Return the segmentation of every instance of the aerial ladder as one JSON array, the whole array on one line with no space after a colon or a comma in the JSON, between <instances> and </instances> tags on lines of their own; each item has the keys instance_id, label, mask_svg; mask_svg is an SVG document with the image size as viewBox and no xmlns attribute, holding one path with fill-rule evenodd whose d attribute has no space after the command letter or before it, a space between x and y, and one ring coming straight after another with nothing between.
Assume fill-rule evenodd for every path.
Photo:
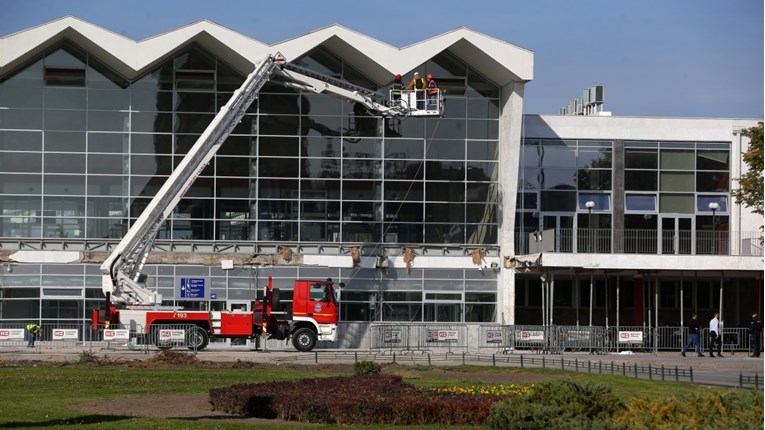
<instances>
[{"instance_id":1,"label":"aerial ladder","mask_svg":"<svg viewBox=\"0 0 765 430\"><path fill-rule=\"evenodd\" d=\"M374 91L286 62L280 54L268 56L258 63L254 70L215 117L119 243L101 265L102 289L108 302L115 304L146 306L161 304L163 296L145 286L145 277L142 273L157 234L163 223L170 215L183 197L242 118L265 84L276 77L286 86L306 91L328 94L360 104L370 111L387 118L401 118L410 114L410 110L399 104L392 104L382 95Z\"/></svg>"}]
</instances>

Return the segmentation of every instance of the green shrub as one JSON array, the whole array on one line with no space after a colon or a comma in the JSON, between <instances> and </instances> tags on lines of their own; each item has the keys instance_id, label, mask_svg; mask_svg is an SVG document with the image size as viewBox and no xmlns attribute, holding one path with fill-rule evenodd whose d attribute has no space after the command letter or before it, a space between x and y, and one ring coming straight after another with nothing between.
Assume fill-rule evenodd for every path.
<instances>
[{"instance_id":1,"label":"green shrub","mask_svg":"<svg viewBox=\"0 0 765 430\"><path fill-rule=\"evenodd\" d=\"M84 350L79 353L79 358L78 363L83 364L97 364L99 363L99 359L97 355L91 351L85 350Z\"/></svg>"},{"instance_id":2,"label":"green shrub","mask_svg":"<svg viewBox=\"0 0 765 430\"><path fill-rule=\"evenodd\" d=\"M381 370L381 366L377 363L372 361L359 361L354 363L353 368L353 372L355 376L376 375L380 374Z\"/></svg>"},{"instance_id":3,"label":"green shrub","mask_svg":"<svg viewBox=\"0 0 765 430\"><path fill-rule=\"evenodd\" d=\"M610 428L617 429L648 429L663 430L686 429L762 429L763 417L763 391L745 390L740 391L730 391L723 394L710 394L704 395L696 394L649 401L642 399L634 399L621 414L613 417Z\"/></svg>"},{"instance_id":4,"label":"green shrub","mask_svg":"<svg viewBox=\"0 0 765 430\"><path fill-rule=\"evenodd\" d=\"M600 385L589 384L581 385L568 380L560 380L535 386L532 392L493 404L487 422L492 429L511 429L526 430L547 429L556 430L581 429L643 430L708 429L762 429L763 415L763 392L752 390L726 391L722 393L682 395L655 400L633 398L625 404L612 394L610 388Z\"/></svg>"},{"instance_id":5,"label":"green shrub","mask_svg":"<svg viewBox=\"0 0 765 430\"><path fill-rule=\"evenodd\" d=\"M570 380L564 379L538 385L530 392L492 405L487 423L492 429L545 430L564 430L582 428L594 429L605 428L605 422L625 407L607 386L588 383L581 385Z\"/></svg>"}]
</instances>

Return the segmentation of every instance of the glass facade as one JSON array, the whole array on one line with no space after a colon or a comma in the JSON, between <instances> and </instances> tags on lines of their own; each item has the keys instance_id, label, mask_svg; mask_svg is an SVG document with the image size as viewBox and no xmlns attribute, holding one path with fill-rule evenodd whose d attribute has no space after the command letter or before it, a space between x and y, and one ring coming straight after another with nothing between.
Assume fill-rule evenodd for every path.
<instances>
[{"instance_id":1,"label":"glass facade","mask_svg":"<svg viewBox=\"0 0 765 430\"><path fill-rule=\"evenodd\" d=\"M517 249L528 250L527 234L539 230L556 229L556 252L610 252L680 254L711 254L727 248L730 193L730 142L701 142L615 141L526 139L521 147L521 165L519 171L519 195L516 222ZM718 203L713 214L710 203ZM613 166L624 166L619 171Z\"/></svg>"},{"instance_id":2,"label":"glass facade","mask_svg":"<svg viewBox=\"0 0 765 430\"><path fill-rule=\"evenodd\" d=\"M384 120L351 103L328 96L296 91L273 81L266 85L255 103L161 228L157 239L166 240L331 244L498 246L498 182L499 88L446 50L417 67L420 73L431 73L443 81L439 86L446 94L448 114L443 118L407 118L403 120ZM24 239L120 239L139 215L244 77L207 50L192 44L134 80L123 79L75 45L64 42L0 80L0 237ZM490 321L496 314L496 274L484 273L477 281L461 270L446 275L440 270L423 269L418 274L348 275L348 319L432 321ZM14 308L25 303L41 318L84 318L101 292L87 288L100 286L94 266L76 266L80 272L66 282L35 265L27 266L41 271L35 279L17 271L1 279L18 287ZM295 63L383 93L387 92L327 49L318 48ZM156 284L162 293L174 276L157 276ZM243 280L215 280L230 291ZM404 297L390 290L406 283ZM15 318L5 305L1 319ZM56 288L47 295L44 282ZM302 274L293 269L286 278ZM217 297L231 300L228 292Z\"/></svg>"}]
</instances>

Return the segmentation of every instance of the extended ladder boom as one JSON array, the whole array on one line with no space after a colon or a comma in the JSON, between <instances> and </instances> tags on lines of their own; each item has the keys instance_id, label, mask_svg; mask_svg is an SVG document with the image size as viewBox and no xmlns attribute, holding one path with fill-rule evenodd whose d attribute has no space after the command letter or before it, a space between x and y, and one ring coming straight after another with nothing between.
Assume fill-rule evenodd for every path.
<instances>
[{"instance_id":1,"label":"extended ladder boom","mask_svg":"<svg viewBox=\"0 0 765 430\"><path fill-rule=\"evenodd\" d=\"M264 85L276 75L284 81L284 85L318 93L325 93L360 103L368 109L387 117L403 117L409 112L399 106L387 106L382 95L373 91L293 65L277 61L274 56L268 56L256 65L255 69L215 117L173 172L120 242L101 266L103 292L115 303L144 304L160 304L162 299L161 295L145 287L141 275L159 229L210 161L219 148L238 124Z\"/></svg>"}]
</instances>

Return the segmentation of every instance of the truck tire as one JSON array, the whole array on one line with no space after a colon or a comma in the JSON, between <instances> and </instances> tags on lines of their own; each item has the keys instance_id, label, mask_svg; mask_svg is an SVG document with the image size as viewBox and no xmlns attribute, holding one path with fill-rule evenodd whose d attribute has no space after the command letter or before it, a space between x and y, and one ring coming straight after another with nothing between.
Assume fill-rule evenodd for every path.
<instances>
[{"instance_id":1,"label":"truck tire","mask_svg":"<svg viewBox=\"0 0 765 430\"><path fill-rule=\"evenodd\" d=\"M310 352L315 346L317 340L317 336L315 332L309 328L303 327L295 331L292 336L292 341L293 345L298 351L303 352Z\"/></svg>"},{"instance_id":2,"label":"truck tire","mask_svg":"<svg viewBox=\"0 0 765 430\"><path fill-rule=\"evenodd\" d=\"M186 335L186 341L188 349L194 351L200 351L206 348L209 343L209 337L207 333L203 328L199 327L192 327L187 330Z\"/></svg>"}]
</instances>

